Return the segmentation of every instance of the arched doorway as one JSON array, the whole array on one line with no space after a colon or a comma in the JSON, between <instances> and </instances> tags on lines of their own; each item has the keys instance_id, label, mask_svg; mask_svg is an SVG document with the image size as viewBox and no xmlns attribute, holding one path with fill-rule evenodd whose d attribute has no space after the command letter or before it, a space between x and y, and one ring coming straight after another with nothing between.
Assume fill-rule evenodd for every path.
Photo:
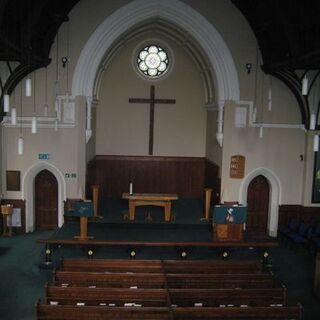
<instances>
[{"instance_id":1,"label":"arched doorway","mask_svg":"<svg viewBox=\"0 0 320 320\"><path fill-rule=\"evenodd\" d=\"M36 176L34 182L34 201L35 223L35 230L48 230L57 228L58 224L58 183L56 178L50 171L45 169L39 172Z\"/></svg>"},{"instance_id":2,"label":"arched doorway","mask_svg":"<svg viewBox=\"0 0 320 320\"><path fill-rule=\"evenodd\" d=\"M258 175L251 181L248 187L247 196L247 201L248 215L246 227L248 231L267 233L268 220L269 208L269 200L270 188L268 180L262 175Z\"/></svg>"}]
</instances>

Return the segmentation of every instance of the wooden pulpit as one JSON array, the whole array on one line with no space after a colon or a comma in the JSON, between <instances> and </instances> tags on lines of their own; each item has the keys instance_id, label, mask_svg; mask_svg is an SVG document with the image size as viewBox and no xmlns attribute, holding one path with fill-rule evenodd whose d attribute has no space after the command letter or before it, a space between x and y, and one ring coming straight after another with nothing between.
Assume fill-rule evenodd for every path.
<instances>
[{"instance_id":1,"label":"wooden pulpit","mask_svg":"<svg viewBox=\"0 0 320 320\"><path fill-rule=\"evenodd\" d=\"M213 213L213 237L214 241L243 241L243 232L244 226L246 222L247 216L247 207L238 205L227 206L225 205L218 205L214 206Z\"/></svg>"},{"instance_id":2,"label":"wooden pulpit","mask_svg":"<svg viewBox=\"0 0 320 320\"><path fill-rule=\"evenodd\" d=\"M88 219L89 217L93 217L94 215L93 205L91 201L76 201L74 205L74 211L73 215L80 218L80 234L79 236L75 236L76 239L83 241L94 238L88 236Z\"/></svg>"}]
</instances>

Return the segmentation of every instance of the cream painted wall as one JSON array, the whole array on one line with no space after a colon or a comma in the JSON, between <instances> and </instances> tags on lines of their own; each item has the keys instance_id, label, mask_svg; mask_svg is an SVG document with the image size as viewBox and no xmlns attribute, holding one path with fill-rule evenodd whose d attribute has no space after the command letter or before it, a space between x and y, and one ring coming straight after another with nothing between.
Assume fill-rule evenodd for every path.
<instances>
[{"instance_id":1,"label":"cream painted wall","mask_svg":"<svg viewBox=\"0 0 320 320\"><path fill-rule=\"evenodd\" d=\"M159 35L155 37L169 45L174 54L173 68L167 76L156 81L148 81L137 74L132 65L132 54L137 46L145 39L152 38L150 33L138 38L127 43L117 54L108 66L101 84L99 102L97 113L96 150L97 154L138 155L147 155L149 138L149 104L132 104L128 102L128 98L150 98L150 86L154 84L156 98L171 99L176 99L176 104L172 105L159 104L155 106L154 137L154 155L175 156L196 156L201 157L205 156L206 130L206 111L204 107L204 91L199 73L189 55L179 46L169 39L165 39Z\"/></svg>"},{"instance_id":2,"label":"cream painted wall","mask_svg":"<svg viewBox=\"0 0 320 320\"><path fill-rule=\"evenodd\" d=\"M300 155L304 155L305 143L305 132L300 129L285 129L265 128L263 132L263 138L259 138L259 128L236 129L234 125L234 114L235 108L234 104L228 103L225 108L225 116L224 137L223 159L222 172L222 187L221 192L222 196L225 201L238 201L240 196L239 192L242 179L232 179L229 177L230 169L230 156L239 154L246 157L245 170L245 176L254 170L261 167L265 168L273 172L280 182L281 192L280 202L283 204L299 204L302 202L304 162L300 160ZM294 106L288 104L287 108L293 108Z\"/></svg>"},{"instance_id":3,"label":"cream painted wall","mask_svg":"<svg viewBox=\"0 0 320 320\"><path fill-rule=\"evenodd\" d=\"M305 150L306 148L305 155L306 155L304 160L305 166L305 171L304 172L305 176L304 187L304 191L302 200L302 204L305 206L319 206L319 204L314 204L311 202L312 196L313 177L314 165L315 157L315 153L313 150L313 143L314 135L317 134L319 135L319 131L315 131L311 132L307 132L305 138L305 145L306 143Z\"/></svg>"},{"instance_id":4,"label":"cream painted wall","mask_svg":"<svg viewBox=\"0 0 320 320\"><path fill-rule=\"evenodd\" d=\"M47 163L53 165L63 176L67 173L76 173L76 178L65 178L67 190L66 196L72 198L78 197L80 186L84 188L85 168L85 100L78 97L75 102L77 109L74 128L61 128L57 131L52 128L38 128L37 134L32 134L30 126L21 128L24 141L24 154L19 156L17 147L20 134L20 125L13 127L2 127L2 184L4 197L12 199L23 199L22 188L20 192L6 191L6 187L5 174L6 170L19 170L21 173L21 189L25 174L33 166L40 162L38 158L38 153L48 153L50 158ZM35 100L36 112L37 116L43 116L43 105L45 102L43 94L44 90L44 86L43 76L44 70L37 71L36 82L36 95L28 98L22 93L23 117L33 115ZM20 85L15 89L18 118L21 114L20 107ZM49 107L48 116L54 116L53 100L51 95L48 101Z\"/></svg>"},{"instance_id":5,"label":"cream painted wall","mask_svg":"<svg viewBox=\"0 0 320 320\"><path fill-rule=\"evenodd\" d=\"M81 133L74 129L61 129L57 132L46 129L38 129L38 134L32 134L30 128L23 128L24 148L24 155L17 155L17 143L19 136L19 130L12 128L6 128L3 132L3 141L6 151L2 158L3 170L2 183L5 187L5 170L21 170L21 182L27 170L40 161L38 158L38 153L48 153L51 159L46 162L51 164L64 174L67 173L76 173L78 178L66 178L67 196L71 198L76 198L78 194L78 184L83 177L78 172L84 172L83 164L84 160L83 156L79 158L80 139ZM23 198L22 192L4 191L5 197L11 199L20 199Z\"/></svg>"},{"instance_id":6,"label":"cream painted wall","mask_svg":"<svg viewBox=\"0 0 320 320\"><path fill-rule=\"evenodd\" d=\"M234 129L234 112L235 102L227 101L224 119L224 148L219 148L215 140L217 112L207 112L204 108L204 96L200 77L193 63L182 48L169 41L175 52L175 68L169 77L156 83L156 96L163 98L177 98L177 105L156 105L155 140L155 155L206 156L212 161L222 165L221 172L223 196L225 200L238 200L241 180L229 179L230 156L239 153L246 156L246 174L259 167L267 167L275 173L281 182L282 203L309 205L311 197L313 158L311 137L305 138L305 133L298 129L265 129L263 139L258 139L258 128ZM84 144L85 120L85 102L83 97L76 99L77 120L75 129L61 129L56 133L51 129L40 129L38 135L30 135L30 129L23 129L25 141L25 153L22 157L17 155L16 148L20 128L2 128L2 185L5 190L4 178L6 170L21 170L22 176L29 167L38 161L36 157L39 152L48 152L53 156L49 161L63 173L75 171L78 175L76 180L66 180L68 198L77 197L79 188L84 182L86 160L90 160L94 154L125 154L146 155L148 142L148 121L147 106L128 103L128 97L149 97L150 84L137 76L131 67L131 51L139 41L136 39L121 50L106 71L100 92L99 103L96 110L97 128L96 143L93 137L88 146ZM272 79L273 103L272 112L266 111L266 94L269 80L259 70L257 92L255 86L255 78L257 46L253 33L242 15L229 0L184 0L186 4L190 5L214 25L228 46L236 65L239 78L241 99L253 101L256 94L258 103L258 122L299 124L301 120L297 103L287 87L276 79ZM58 60L59 85L58 92L62 95L69 89L75 65L87 40L101 22L117 9L130 1L114 0L110 1L92 0L81 0L71 12L69 26L65 23L59 31L59 58L67 53L67 36L69 28L69 50L70 54L68 76ZM51 50L52 63L48 66L48 95L50 110L48 115L54 115L53 104L54 87L56 67L56 43ZM37 89L36 100L37 112L42 114L44 101L44 69L37 72ZM23 98L24 115L33 115L33 99ZM8 193L4 197L11 198L21 198L21 193L17 192ZM249 62L253 64L252 72L248 75L244 65ZM15 93L18 104L20 93L19 85ZM304 154L305 162L300 162L300 154ZM261 104L265 107L262 113Z\"/></svg>"},{"instance_id":7,"label":"cream painted wall","mask_svg":"<svg viewBox=\"0 0 320 320\"><path fill-rule=\"evenodd\" d=\"M216 137L217 127L217 123L218 117L217 119L218 112L216 111L208 111L207 114L207 123L206 154L206 158L217 165L221 168L222 164L222 149L219 145L215 137ZM221 171L219 174L221 175Z\"/></svg>"}]
</instances>

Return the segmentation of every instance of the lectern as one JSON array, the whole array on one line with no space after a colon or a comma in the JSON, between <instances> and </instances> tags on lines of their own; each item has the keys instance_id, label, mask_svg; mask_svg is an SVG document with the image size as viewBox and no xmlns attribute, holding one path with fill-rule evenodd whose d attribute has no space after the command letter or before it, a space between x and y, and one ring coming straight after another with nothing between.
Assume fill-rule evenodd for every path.
<instances>
[{"instance_id":1,"label":"lectern","mask_svg":"<svg viewBox=\"0 0 320 320\"><path fill-rule=\"evenodd\" d=\"M213 209L213 237L214 241L243 241L243 234L244 224L246 223L247 215L247 207L238 205L229 206L223 205L216 205Z\"/></svg>"},{"instance_id":2,"label":"lectern","mask_svg":"<svg viewBox=\"0 0 320 320\"><path fill-rule=\"evenodd\" d=\"M75 237L79 240L87 240L93 237L88 237L88 217L92 217L94 216L93 205L91 201L79 201L74 203L74 216L80 217L80 235Z\"/></svg>"}]
</instances>

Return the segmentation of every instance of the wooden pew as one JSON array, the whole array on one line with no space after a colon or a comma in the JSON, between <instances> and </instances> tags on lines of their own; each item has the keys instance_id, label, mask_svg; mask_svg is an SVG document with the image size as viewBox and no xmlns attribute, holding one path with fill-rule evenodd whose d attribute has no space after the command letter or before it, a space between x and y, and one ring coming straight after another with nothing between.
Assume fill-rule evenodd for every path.
<instances>
[{"instance_id":1,"label":"wooden pew","mask_svg":"<svg viewBox=\"0 0 320 320\"><path fill-rule=\"evenodd\" d=\"M219 260L188 260L184 261L174 260L164 260L163 263L163 268L166 273L202 273L206 274L211 273L259 273L263 271L263 266L261 261L255 260L233 260L229 261Z\"/></svg>"},{"instance_id":2,"label":"wooden pew","mask_svg":"<svg viewBox=\"0 0 320 320\"><path fill-rule=\"evenodd\" d=\"M101 304L110 305L119 307L123 307L127 303L134 303L146 307L168 307L168 299L167 290L163 289L144 289L110 288L99 288L77 287L58 287L50 285L46 285L46 295L45 304L56 303L60 305L75 305L80 302L90 306L97 306Z\"/></svg>"},{"instance_id":3,"label":"wooden pew","mask_svg":"<svg viewBox=\"0 0 320 320\"><path fill-rule=\"evenodd\" d=\"M99 287L128 288L132 287L145 288L165 288L166 284L170 288L260 288L275 287L274 277L271 273L251 274L178 274L141 273L127 273L97 272L61 271L57 270L54 274L54 285L59 286L66 284L73 286L83 287L94 286Z\"/></svg>"},{"instance_id":4,"label":"wooden pew","mask_svg":"<svg viewBox=\"0 0 320 320\"><path fill-rule=\"evenodd\" d=\"M165 275L158 273L115 273L93 272L86 272L60 271L58 270L54 272L54 277L53 281L56 286L62 286L63 284L67 284L70 286L86 287L90 286L114 288L128 288L132 287L145 288L155 288L153 289L165 288Z\"/></svg>"},{"instance_id":5,"label":"wooden pew","mask_svg":"<svg viewBox=\"0 0 320 320\"><path fill-rule=\"evenodd\" d=\"M122 272L149 273L147 272L156 273L161 273L163 270L162 262L159 260L133 260L115 259L111 260L97 259L63 259L59 267L59 270L64 271L76 271L99 272Z\"/></svg>"},{"instance_id":6,"label":"wooden pew","mask_svg":"<svg viewBox=\"0 0 320 320\"><path fill-rule=\"evenodd\" d=\"M119 319L146 319L150 320L165 319L175 320L202 319L254 319L258 320L285 319L301 320L301 306L290 307L286 305L286 288L277 286L272 273L264 271L261 264L257 261L195 261L123 260L71 259L62 261L60 269L54 272L54 284L46 286L46 293L45 304L38 303L36 307L38 320Z\"/></svg>"},{"instance_id":7,"label":"wooden pew","mask_svg":"<svg viewBox=\"0 0 320 320\"><path fill-rule=\"evenodd\" d=\"M63 305L75 305L79 302L85 303L85 305L94 305L98 306L102 303L108 306L109 304L120 307L127 303L134 303L142 306L155 307L167 307L170 300L172 305L176 305L180 307L192 307L199 302L203 306L218 307L221 305L228 305L239 306L243 305L254 306L286 305L286 287L259 289L169 289L168 291L164 289L135 289L135 290L123 288L119 289L109 288L66 287L58 287L47 284L45 304L56 303Z\"/></svg>"},{"instance_id":8,"label":"wooden pew","mask_svg":"<svg viewBox=\"0 0 320 320\"><path fill-rule=\"evenodd\" d=\"M206 307L233 306L239 306L243 305L252 306L287 306L287 301L286 288L284 287L257 289L169 289L169 295L171 304L181 307L193 307L199 305Z\"/></svg>"},{"instance_id":9,"label":"wooden pew","mask_svg":"<svg viewBox=\"0 0 320 320\"><path fill-rule=\"evenodd\" d=\"M38 303L36 306L36 312L37 320L61 320L84 320L97 319L101 320L110 319L138 319L159 320L157 319L166 320L172 320L171 313L169 308L153 307L155 308L143 307L145 308L137 307L121 307L87 306L51 305L47 305Z\"/></svg>"},{"instance_id":10,"label":"wooden pew","mask_svg":"<svg viewBox=\"0 0 320 320\"><path fill-rule=\"evenodd\" d=\"M204 307L182 308L173 308L173 317L175 320L198 319L236 319L273 320L277 319L296 320L300 320L302 316L302 309L300 305L289 307Z\"/></svg>"},{"instance_id":11,"label":"wooden pew","mask_svg":"<svg viewBox=\"0 0 320 320\"><path fill-rule=\"evenodd\" d=\"M207 288L207 289L211 288L215 289L216 288L270 288L275 287L276 284L273 276L271 273L251 274L192 274L194 273L189 274L167 274L166 276L167 284L168 288Z\"/></svg>"},{"instance_id":12,"label":"wooden pew","mask_svg":"<svg viewBox=\"0 0 320 320\"><path fill-rule=\"evenodd\" d=\"M175 273L229 273L258 273L262 272L262 262L255 260L250 261L244 260L227 261L219 260L206 260L192 261L170 260L158 261L160 260L127 260L117 259L113 260L93 259L63 259L58 270L67 271L79 271L98 272L102 271L117 272L141 272L145 273L150 272L160 273L158 272Z\"/></svg>"},{"instance_id":13,"label":"wooden pew","mask_svg":"<svg viewBox=\"0 0 320 320\"><path fill-rule=\"evenodd\" d=\"M60 320L58 319L68 320L113 319L146 319L150 320L163 319L183 320L188 319L231 319L235 320L240 319L271 320L279 319L288 320L301 320L301 306L285 307L203 307L181 308L153 308L129 307L125 308L96 306L68 306L56 305L56 306L40 304L36 305L37 320L49 319Z\"/></svg>"}]
</instances>

